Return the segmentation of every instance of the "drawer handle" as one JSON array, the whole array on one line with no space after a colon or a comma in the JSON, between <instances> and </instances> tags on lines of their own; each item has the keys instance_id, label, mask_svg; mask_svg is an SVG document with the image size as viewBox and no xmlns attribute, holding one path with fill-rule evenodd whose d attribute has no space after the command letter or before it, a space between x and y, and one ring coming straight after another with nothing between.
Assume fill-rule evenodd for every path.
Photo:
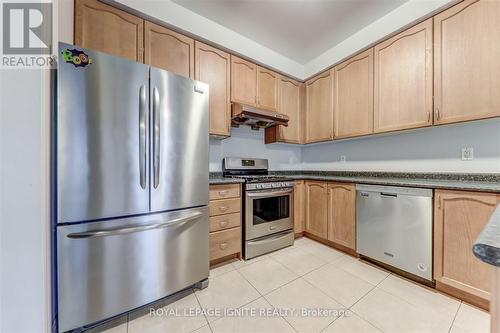
<instances>
[{"instance_id":1,"label":"drawer handle","mask_svg":"<svg viewBox=\"0 0 500 333\"><path fill-rule=\"evenodd\" d=\"M219 247L221 250L225 250L228 246L228 243L226 242L222 243L221 244L220 242Z\"/></svg>"},{"instance_id":2,"label":"drawer handle","mask_svg":"<svg viewBox=\"0 0 500 333\"><path fill-rule=\"evenodd\" d=\"M224 206L220 206L222 207L219 207L219 211L224 212L228 210L228 207Z\"/></svg>"},{"instance_id":3,"label":"drawer handle","mask_svg":"<svg viewBox=\"0 0 500 333\"><path fill-rule=\"evenodd\" d=\"M226 196L229 192L229 190L222 190L218 192L220 196Z\"/></svg>"},{"instance_id":4,"label":"drawer handle","mask_svg":"<svg viewBox=\"0 0 500 333\"><path fill-rule=\"evenodd\" d=\"M228 221L220 221L219 223L220 227L226 227L228 225Z\"/></svg>"}]
</instances>

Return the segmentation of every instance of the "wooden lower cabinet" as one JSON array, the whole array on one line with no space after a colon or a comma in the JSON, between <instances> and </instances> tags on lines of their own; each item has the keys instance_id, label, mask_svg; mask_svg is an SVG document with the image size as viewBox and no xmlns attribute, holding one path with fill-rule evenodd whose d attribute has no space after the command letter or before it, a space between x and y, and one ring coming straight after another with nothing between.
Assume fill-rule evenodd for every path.
<instances>
[{"instance_id":1,"label":"wooden lower cabinet","mask_svg":"<svg viewBox=\"0 0 500 333\"><path fill-rule=\"evenodd\" d=\"M327 197L327 183L320 181L305 181L306 207L306 226L305 231L315 236L327 239L327 208L328 204Z\"/></svg>"},{"instance_id":2,"label":"wooden lower cabinet","mask_svg":"<svg viewBox=\"0 0 500 333\"><path fill-rule=\"evenodd\" d=\"M356 189L355 184L345 183L338 183L318 181L305 181L306 205L306 226L305 231L308 233L341 246L341 248L347 251L356 249Z\"/></svg>"},{"instance_id":3,"label":"wooden lower cabinet","mask_svg":"<svg viewBox=\"0 0 500 333\"><path fill-rule=\"evenodd\" d=\"M437 284L437 288L482 307L487 309L491 291L492 267L476 258L472 252L472 246L480 233L486 225L495 209L500 201L500 195L494 194L459 191L436 190L435 195L434 238L434 277Z\"/></svg>"},{"instance_id":4,"label":"wooden lower cabinet","mask_svg":"<svg viewBox=\"0 0 500 333\"><path fill-rule=\"evenodd\" d=\"M211 185L209 190L210 196L209 208L210 214L210 233L209 237L210 249L210 262L213 264L233 257L241 258L242 247L241 208L241 184L224 184L222 185Z\"/></svg>"},{"instance_id":5,"label":"wooden lower cabinet","mask_svg":"<svg viewBox=\"0 0 500 333\"><path fill-rule=\"evenodd\" d=\"M294 182L294 203L293 201L294 209L294 231L295 235L299 235L303 233L305 228L306 205L305 196L305 182L302 180Z\"/></svg>"},{"instance_id":6,"label":"wooden lower cabinet","mask_svg":"<svg viewBox=\"0 0 500 333\"><path fill-rule=\"evenodd\" d=\"M342 183L329 183L327 187L328 205L328 232L327 236L328 240L348 248L355 250L356 246L356 187L354 184Z\"/></svg>"}]
</instances>

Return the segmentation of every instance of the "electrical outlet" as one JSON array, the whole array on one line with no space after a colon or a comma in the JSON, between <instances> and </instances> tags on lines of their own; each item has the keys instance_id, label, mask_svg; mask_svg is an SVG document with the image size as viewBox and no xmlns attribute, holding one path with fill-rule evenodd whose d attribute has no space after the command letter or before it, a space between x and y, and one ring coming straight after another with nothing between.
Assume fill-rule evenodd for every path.
<instances>
[{"instance_id":1,"label":"electrical outlet","mask_svg":"<svg viewBox=\"0 0 500 333\"><path fill-rule=\"evenodd\" d=\"M341 155L340 158L340 162L345 163L346 161L346 156L345 155Z\"/></svg>"},{"instance_id":2,"label":"electrical outlet","mask_svg":"<svg viewBox=\"0 0 500 333\"><path fill-rule=\"evenodd\" d=\"M462 161L469 161L473 160L474 156L474 149L471 147L464 147L463 149L462 147L462 152L461 157Z\"/></svg>"}]
</instances>

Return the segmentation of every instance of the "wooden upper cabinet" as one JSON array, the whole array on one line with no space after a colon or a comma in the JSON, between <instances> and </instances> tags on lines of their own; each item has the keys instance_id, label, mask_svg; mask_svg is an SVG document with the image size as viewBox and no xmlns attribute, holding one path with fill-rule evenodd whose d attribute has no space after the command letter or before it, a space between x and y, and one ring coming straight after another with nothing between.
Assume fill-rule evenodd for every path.
<instances>
[{"instance_id":1,"label":"wooden upper cabinet","mask_svg":"<svg viewBox=\"0 0 500 333\"><path fill-rule=\"evenodd\" d=\"M257 106L257 65L245 60L232 55L231 56L231 101L253 106Z\"/></svg>"},{"instance_id":2,"label":"wooden upper cabinet","mask_svg":"<svg viewBox=\"0 0 500 333\"><path fill-rule=\"evenodd\" d=\"M194 78L194 40L190 38L153 23L146 21L145 26L144 40L145 46L145 63L152 66L164 69L173 73L187 77Z\"/></svg>"},{"instance_id":3,"label":"wooden upper cabinet","mask_svg":"<svg viewBox=\"0 0 500 333\"><path fill-rule=\"evenodd\" d=\"M327 237L327 208L328 204L327 197L327 185L325 182L317 181L305 181L306 205L306 231L316 236L326 239Z\"/></svg>"},{"instance_id":4,"label":"wooden upper cabinet","mask_svg":"<svg viewBox=\"0 0 500 333\"><path fill-rule=\"evenodd\" d=\"M306 104L305 121L306 125L305 134L305 143L311 143L332 140L333 136L333 84L334 71L327 71L311 79L306 82Z\"/></svg>"},{"instance_id":5,"label":"wooden upper cabinet","mask_svg":"<svg viewBox=\"0 0 500 333\"><path fill-rule=\"evenodd\" d=\"M269 110L276 111L278 108L278 87L279 81L278 79L279 75L272 71L265 68L259 66L257 72L257 106Z\"/></svg>"},{"instance_id":6,"label":"wooden upper cabinet","mask_svg":"<svg viewBox=\"0 0 500 333\"><path fill-rule=\"evenodd\" d=\"M435 124L441 124L500 116L500 23L500 1L492 1L484 0L480 1L466 0L435 16L434 20L435 56L434 60L435 70L434 80L435 98Z\"/></svg>"},{"instance_id":7,"label":"wooden upper cabinet","mask_svg":"<svg viewBox=\"0 0 500 333\"><path fill-rule=\"evenodd\" d=\"M302 233L305 228L305 217L306 213L305 196L305 182L302 180L294 182L294 200L293 204L294 208L294 233Z\"/></svg>"},{"instance_id":8,"label":"wooden upper cabinet","mask_svg":"<svg viewBox=\"0 0 500 333\"><path fill-rule=\"evenodd\" d=\"M139 62L143 62L143 37L144 21L140 18L95 0L75 0L75 29L74 36L75 44L83 47L115 55Z\"/></svg>"},{"instance_id":9,"label":"wooden upper cabinet","mask_svg":"<svg viewBox=\"0 0 500 333\"><path fill-rule=\"evenodd\" d=\"M302 130L303 130L302 117L302 113L304 98L304 85L296 81L280 75L278 83L278 112L282 113L288 116L289 118L288 126L277 126L277 128L270 128L266 129L266 143L270 143L278 141L297 144L302 143L303 139Z\"/></svg>"},{"instance_id":10,"label":"wooden upper cabinet","mask_svg":"<svg viewBox=\"0 0 500 333\"><path fill-rule=\"evenodd\" d=\"M379 44L374 47L374 68L375 72L374 85L374 132L376 133L428 126L432 125L433 95L433 73L432 18L423 22Z\"/></svg>"},{"instance_id":11,"label":"wooden upper cabinet","mask_svg":"<svg viewBox=\"0 0 500 333\"><path fill-rule=\"evenodd\" d=\"M197 41L195 43L195 79L209 84L209 102L210 122L209 131L211 135L226 136L230 136L231 118L230 91L230 55L227 53Z\"/></svg>"},{"instance_id":12,"label":"wooden upper cabinet","mask_svg":"<svg viewBox=\"0 0 500 333\"><path fill-rule=\"evenodd\" d=\"M373 49L370 49L338 65L334 68L335 74L335 89L334 98L335 104L334 111L334 134L335 138L343 138L370 134L373 133Z\"/></svg>"},{"instance_id":13,"label":"wooden upper cabinet","mask_svg":"<svg viewBox=\"0 0 500 333\"><path fill-rule=\"evenodd\" d=\"M456 191L436 190L435 197L434 238L434 277L437 282L471 294L484 300L486 305L490 297L491 285L492 267L476 258L472 252L472 247L480 233L487 224L496 207L500 201L500 196L495 194ZM484 305L476 304L485 307Z\"/></svg>"},{"instance_id":14,"label":"wooden upper cabinet","mask_svg":"<svg viewBox=\"0 0 500 333\"><path fill-rule=\"evenodd\" d=\"M354 184L334 183L328 183L328 240L348 248L355 250L356 246L356 188Z\"/></svg>"}]
</instances>

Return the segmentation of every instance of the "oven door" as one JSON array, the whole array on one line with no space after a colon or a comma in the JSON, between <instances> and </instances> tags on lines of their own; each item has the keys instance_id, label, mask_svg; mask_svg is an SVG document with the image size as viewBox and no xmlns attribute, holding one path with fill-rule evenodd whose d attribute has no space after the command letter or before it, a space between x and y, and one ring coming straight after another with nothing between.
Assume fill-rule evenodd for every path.
<instances>
[{"instance_id":1,"label":"oven door","mask_svg":"<svg viewBox=\"0 0 500 333\"><path fill-rule=\"evenodd\" d=\"M245 220L245 239L249 240L272 234L293 228L293 188L285 188L285 189L254 191L246 191Z\"/></svg>"}]
</instances>

